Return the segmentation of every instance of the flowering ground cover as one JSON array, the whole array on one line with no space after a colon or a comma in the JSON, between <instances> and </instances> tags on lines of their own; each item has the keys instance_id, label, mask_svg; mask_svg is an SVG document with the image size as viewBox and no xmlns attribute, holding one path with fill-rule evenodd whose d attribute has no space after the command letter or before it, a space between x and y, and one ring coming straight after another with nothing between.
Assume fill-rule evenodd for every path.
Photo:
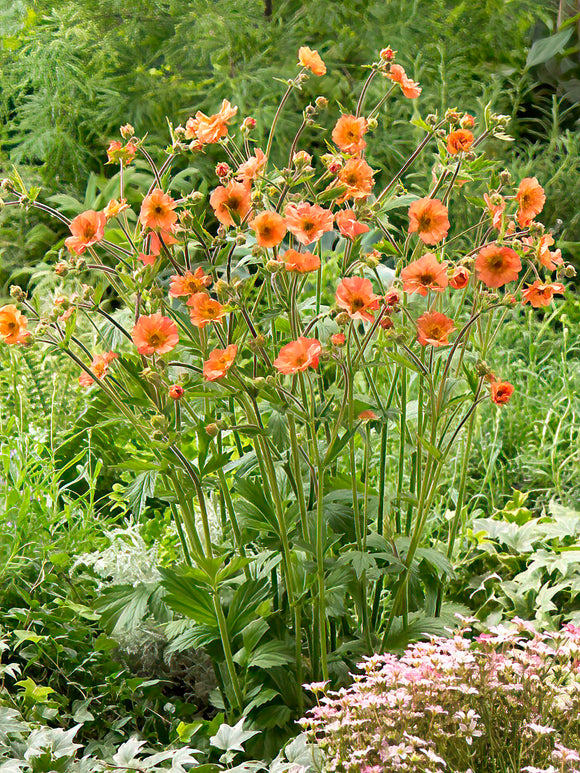
<instances>
[{"instance_id":1,"label":"flowering ground cover","mask_svg":"<svg viewBox=\"0 0 580 773\"><path fill-rule=\"evenodd\" d=\"M14 658L2 670L20 691L6 691L4 753L12 770L50 769L58 758L66 768L185 769L190 766L232 767L237 755L272 760L274 768L373 769L488 770L545 770L555 759L563 771L577 758L578 732L562 711L575 707L576 579L559 586L566 604L556 621L567 625L560 634L537 633L493 588L490 574L471 592L470 566L508 555L518 535L493 526L504 519L522 527L533 518L516 498L494 509L494 468L502 447L497 440L480 480L469 471L484 437L509 414L524 380L506 354L506 341L531 339L517 350L533 373L541 340L575 308L568 286L575 274L552 233L538 220L547 202L537 176L514 178L485 152L487 142L509 142L508 119L487 106L481 119L457 107L411 119L417 142L407 158L378 170L369 164L373 135L392 104L419 101L422 91L387 45L366 69L351 106L335 105L323 94L302 106L289 147L278 147L278 124L307 84L330 73L319 52L302 45L270 125L259 135L256 120L227 99L175 127L169 120L166 150L153 147L127 123L109 143L105 160L112 171L90 208L60 196L48 202L15 171L2 182L4 206L9 213L39 209L64 230L32 282L13 285L0 313L0 336L14 376L8 401L15 409L3 432L23 430L31 400L21 387L30 380L43 404L41 370L52 382L44 436L6 447L3 472L10 537L6 552L6 648ZM396 689L392 707L407 710L416 680L406 660L432 657L427 669L463 668L444 707L438 695L368 731L368 717L354 717L361 734L344 736L335 712L367 683L351 674L363 657L367 674L392 667ZM577 351L566 335L542 360L542 368L561 361L563 412L557 412L554 439L578 437L568 368ZM539 511L530 544L549 539L555 555L574 540L578 529L551 505L552 520ZM484 621L498 612L532 635L531 642L502 626L471 640L451 631L470 608ZM118 747L132 716L145 739L193 745L146 757L145 740ZM276 756L312 703L308 683L316 695L330 684L329 699L302 723L311 733ZM544 589L514 570L513 583L533 589L529 611L550 628ZM43 524L44 538L55 542L38 563L28 507ZM480 718L515 709L510 724L490 735ZM196 159L213 165L203 184L193 185ZM552 689L553 660L564 653L562 684ZM531 687L518 678L537 665L530 702L518 700ZM88 747L82 758L68 726L72 719ZM477 496L487 497L488 520L474 519ZM55 636L52 619L58 607L67 610ZM516 725L524 738L503 754ZM360 703L375 714L384 697ZM114 471L123 483L99 489ZM579 455L564 449L572 471ZM62 662L79 678L68 684ZM475 668L483 687L464 690L475 678ZM319 120L334 113L330 132ZM265 767L253 759L243 770Z\"/></svg>"}]
</instances>

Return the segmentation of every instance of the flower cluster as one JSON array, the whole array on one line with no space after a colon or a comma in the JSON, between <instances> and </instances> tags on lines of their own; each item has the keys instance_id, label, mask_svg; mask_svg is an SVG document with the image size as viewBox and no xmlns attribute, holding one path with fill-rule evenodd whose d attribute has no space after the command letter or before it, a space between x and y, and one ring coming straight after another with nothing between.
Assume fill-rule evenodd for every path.
<instances>
[{"instance_id":1,"label":"flower cluster","mask_svg":"<svg viewBox=\"0 0 580 773\"><path fill-rule=\"evenodd\" d=\"M580 759L580 729L577 718L580 707L580 628L568 623L559 633L539 633L532 624L516 618L513 629L499 626L471 639L466 623L449 638L433 637L430 641L410 646L403 655L373 655L360 664L352 686L336 692L327 691L327 683L310 684L309 689L318 697L318 703L300 723L311 741L324 755L323 770L345 773L409 773L467 771L478 773L507 770L517 773L564 773L578 770Z\"/></svg>"}]
</instances>

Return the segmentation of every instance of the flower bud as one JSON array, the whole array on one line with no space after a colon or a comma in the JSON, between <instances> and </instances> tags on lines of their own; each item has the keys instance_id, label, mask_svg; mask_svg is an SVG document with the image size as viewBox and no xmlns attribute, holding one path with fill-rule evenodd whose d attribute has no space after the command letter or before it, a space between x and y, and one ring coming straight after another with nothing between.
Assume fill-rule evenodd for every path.
<instances>
[{"instance_id":1,"label":"flower bud","mask_svg":"<svg viewBox=\"0 0 580 773\"><path fill-rule=\"evenodd\" d=\"M394 323L391 317L387 314L386 314L381 317L381 318L379 322L380 327L384 329L384 330L388 330L394 327Z\"/></svg>"},{"instance_id":2,"label":"flower bud","mask_svg":"<svg viewBox=\"0 0 580 773\"><path fill-rule=\"evenodd\" d=\"M216 175L220 178L225 178L230 174L232 170L226 162L219 162L215 168Z\"/></svg>"},{"instance_id":3,"label":"flower bud","mask_svg":"<svg viewBox=\"0 0 580 773\"><path fill-rule=\"evenodd\" d=\"M310 164L312 160L312 156L304 150L302 150L295 153L293 157L293 163L297 166L302 166L300 167L306 166Z\"/></svg>"},{"instance_id":4,"label":"flower bud","mask_svg":"<svg viewBox=\"0 0 580 773\"><path fill-rule=\"evenodd\" d=\"M269 273L273 274L278 273L282 268L283 270L284 265L283 261L275 260L268 260L265 266L265 270Z\"/></svg>"},{"instance_id":5,"label":"flower bud","mask_svg":"<svg viewBox=\"0 0 580 773\"><path fill-rule=\"evenodd\" d=\"M120 127L120 132L123 139L128 140L133 137L135 133L135 128L130 124L128 123Z\"/></svg>"},{"instance_id":6,"label":"flower bud","mask_svg":"<svg viewBox=\"0 0 580 773\"><path fill-rule=\"evenodd\" d=\"M211 437L216 437L219 433L219 429L216 423L211 423L207 425L206 424L205 429L206 433Z\"/></svg>"},{"instance_id":7,"label":"flower bud","mask_svg":"<svg viewBox=\"0 0 580 773\"><path fill-rule=\"evenodd\" d=\"M575 277L577 272L576 271L575 267L571 264L567 264L564 270L564 274L566 278L571 278Z\"/></svg>"},{"instance_id":8,"label":"flower bud","mask_svg":"<svg viewBox=\"0 0 580 773\"><path fill-rule=\"evenodd\" d=\"M347 312L339 312L335 319L338 325L343 326L348 324L350 320L350 317Z\"/></svg>"},{"instance_id":9,"label":"flower bud","mask_svg":"<svg viewBox=\"0 0 580 773\"><path fill-rule=\"evenodd\" d=\"M318 96L315 101L315 103L316 107L320 110L326 109L328 106L328 100L326 97L322 96Z\"/></svg>"},{"instance_id":10,"label":"flower bud","mask_svg":"<svg viewBox=\"0 0 580 773\"><path fill-rule=\"evenodd\" d=\"M448 108L445 114L445 118L449 123L454 124L458 123L461 119L461 115L456 108Z\"/></svg>"},{"instance_id":11,"label":"flower bud","mask_svg":"<svg viewBox=\"0 0 580 773\"><path fill-rule=\"evenodd\" d=\"M332 334L331 340L333 345L339 347L337 346L342 346L345 344L346 340L345 335L342 333L338 333L333 335Z\"/></svg>"},{"instance_id":12,"label":"flower bud","mask_svg":"<svg viewBox=\"0 0 580 773\"><path fill-rule=\"evenodd\" d=\"M377 128L378 124L378 120L375 118L369 118L367 122L367 126L369 131L373 131Z\"/></svg>"},{"instance_id":13,"label":"flower bud","mask_svg":"<svg viewBox=\"0 0 580 773\"><path fill-rule=\"evenodd\" d=\"M389 45L385 48L381 49L379 54L380 58L383 62L389 62L393 61L397 52L393 50Z\"/></svg>"},{"instance_id":14,"label":"flower bud","mask_svg":"<svg viewBox=\"0 0 580 773\"><path fill-rule=\"evenodd\" d=\"M184 390L182 386L178 384L173 384L169 386L168 395L172 400L177 401L181 399L184 393Z\"/></svg>"},{"instance_id":15,"label":"flower bud","mask_svg":"<svg viewBox=\"0 0 580 773\"><path fill-rule=\"evenodd\" d=\"M9 291L11 298L17 301L21 301L25 299L27 295L24 290L20 287L16 285L11 285Z\"/></svg>"},{"instance_id":16,"label":"flower bud","mask_svg":"<svg viewBox=\"0 0 580 773\"><path fill-rule=\"evenodd\" d=\"M68 264L65 262L58 262L55 266L55 273L59 276L65 276L68 272Z\"/></svg>"},{"instance_id":17,"label":"flower bud","mask_svg":"<svg viewBox=\"0 0 580 773\"><path fill-rule=\"evenodd\" d=\"M507 185L511 183L512 179L511 173L507 170L503 170L499 172L499 179L501 184L503 185Z\"/></svg>"},{"instance_id":18,"label":"flower bud","mask_svg":"<svg viewBox=\"0 0 580 773\"><path fill-rule=\"evenodd\" d=\"M462 116L460 123L461 127L465 129L469 129L473 128L475 124L475 120L473 116L467 113Z\"/></svg>"},{"instance_id":19,"label":"flower bud","mask_svg":"<svg viewBox=\"0 0 580 773\"><path fill-rule=\"evenodd\" d=\"M256 126L256 119L252 117L246 117L242 123L241 128L242 132L247 133L253 130Z\"/></svg>"}]
</instances>

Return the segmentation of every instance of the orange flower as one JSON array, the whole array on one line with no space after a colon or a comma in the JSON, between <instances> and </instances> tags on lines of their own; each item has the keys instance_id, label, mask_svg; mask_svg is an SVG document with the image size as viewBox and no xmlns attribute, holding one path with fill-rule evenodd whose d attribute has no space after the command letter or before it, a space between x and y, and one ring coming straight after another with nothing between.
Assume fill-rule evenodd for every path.
<instances>
[{"instance_id":1,"label":"orange flower","mask_svg":"<svg viewBox=\"0 0 580 773\"><path fill-rule=\"evenodd\" d=\"M301 244L306 245L319 240L324 232L331 231L333 227L333 214L328 210L316 205L312 205L306 202L303 202L297 205L289 203L285 210L285 223L287 228L296 238Z\"/></svg>"},{"instance_id":2,"label":"orange flower","mask_svg":"<svg viewBox=\"0 0 580 773\"><path fill-rule=\"evenodd\" d=\"M207 292L198 292L189 298L186 305L190 306L190 319L193 325L203 329L210 322L221 323L221 319L226 315L227 311L218 301L211 298Z\"/></svg>"},{"instance_id":3,"label":"orange flower","mask_svg":"<svg viewBox=\"0 0 580 773\"><path fill-rule=\"evenodd\" d=\"M138 259L142 261L146 265L154 265L159 253L153 254L148 254L141 252L138 255Z\"/></svg>"},{"instance_id":4,"label":"orange flower","mask_svg":"<svg viewBox=\"0 0 580 773\"><path fill-rule=\"evenodd\" d=\"M185 138L190 139L194 139L198 141L200 145L216 143L228 134L228 124L236 114L238 110L237 106L232 106L229 101L224 99L218 113L208 117L201 111L197 112L195 118L189 118L186 124Z\"/></svg>"},{"instance_id":5,"label":"orange flower","mask_svg":"<svg viewBox=\"0 0 580 773\"><path fill-rule=\"evenodd\" d=\"M342 115L338 120L332 132L332 140L343 152L351 154L360 153L366 146L366 142L363 137L368 128L368 121L363 117L358 118L353 115Z\"/></svg>"},{"instance_id":6,"label":"orange flower","mask_svg":"<svg viewBox=\"0 0 580 773\"><path fill-rule=\"evenodd\" d=\"M474 140L472 132L466 129L459 129L449 133L447 140L447 150L451 155L455 155L461 152L467 152L470 148Z\"/></svg>"},{"instance_id":7,"label":"orange flower","mask_svg":"<svg viewBox=\"0 0 580 773\"><path fill-rule=\"evenodd\" d=\"M336 291L336 300L339 307L345 310L352 319L373 321L373 316L369 311L378 309L380 297L374 294L372 285L370 279L359 277L352 277L343 279Z\"/></svg>"},{"instance_id":8,"label":"orange flower","mask_svg":"<svg viewBox=\"0 0 580 773\"><path fill-rule=\"evenodd\" d=\"M524 227L530 224L534 217L542 211L546 199L544 191L536 177L532 178L524 178L521 182L516 196L519 206L517 217L520 226Z\"/></svg>"},{"instance_id":9,"label":"orange flower","mask_svg":"<svg viewBox=\"0 0 580 773\"><path fill-rule=\"evenodd\" d=\"M181 385L177 384L171 384L168 390L168 395L172 400L177 401L182 398L184 393L184 389Z\"/></svg>"},{"instance_id":10,"label":"orange flower","mask_svg":"<svg viewBox=\"0 0 580 773\"><path fill-rule=\"evenodd\" d=\"M366 198L372 191L374 183L373 177L374 172L370 166L362 159L351 158L347 161L338 174L338 179L340 183L347 186L347 190L337 201L338 205L351 198L356 199Z\"/></svg>"},{"instance_id":11,"label":"orange flower","mask_svg":"<svg viewBox=\"0 0 580 773\"><path fill-rule=\"evenodd\" d=\"M493 402L499 405L506 404L509 400L514 391L514 387L511 383L504 381L498 381L494 380L491 384L491 398Z\"/></svg>"},{"instance_id":12,"label":"orange flower","mask_svg":"<svg viewBox=\"0 0 580 773\"><path fill-rule=\"evenodd\" d=\"M132 331L132 339L136 346L139 353L145 355L160 354L164 354L174 349L179 340L178 330L176 324L169 318L162 315L158 312L149 316L141 315Z\"/></svg>"},{"instance_id":13,"label":"orange flower","mask_svg":"<svg viewBox=\"0 0 580 773\"><path fill-rule=\"evenodd\" d=\"M506 206L506 200L498 194L494 194L493 197L485 193L483 197L487 205L490 214L492 218L492 224L494 228L499 230L501 224L502 216Z\"/></svg>"},{"instance_id":14,"label":"orange flower","mask_svg":"<svg viewBox=\"0 0 580 773\"><path fill-rule=\"evenodd\" d=\"M90 365L90 369L96 379L101 380L107 375L109 363L118 356L115 352L111 351L101 355L95 355ZM79 377L79 384L84 387L89 387L94 383L94 379L87 373L84 370Z\"/></svg>"},{"instance_id":15,"label":"orange flower","mask_svg":"<svg viewBox=\"0 0 580 773\"><path fill-rule=\"evenodd\" d=\"M369 421L378 419L379 417L373 410L369 409L364 410L358 414L358 419L361 421Z\"/></svg>"},{"instance_id":16,"label":"orange flower","mask_svg":"<svg viewBox=\"0 0 580 773\"><path fill-rule=\"evenodd\" d=\"M455 268L449 281L450 286L454 289L464 289L468 285L470 277L470 271L464 266L459 266Z\"/></svg>"},{"instance_id":17,"label":"orange flower","mask_svg":"<svg viewBox=\"0 0 580 773\"><path fill-rule=\"evenodd\" d=\"M498 288L512 281L516 280L521 269L521 262L519 256L513 249L493 244L482 248L477 257L475 263L476 277L489 287Z\"/></svg>"},{"instance_id":18,"label":"orange flower","mask_svg":"<svg viewBox=\"0 0 580 773\"><path fill-rule=\"evenodd\" d=\"M87 210L74 218L71 222L69 226L72 236L65 238L65 245L70 251L80 255L84 252L86 248L102 240L104 236L104 230L106 223L106 215L102 212L97 212L93 210Z\"/></svg>"},{"instance_id":19,"label":"orange flower","mask_svg":"<svg viewBox=\"0 0 580 773\"><path fill-rule=\"evenodd\" d=\"M423 297L427 296L429 290L441 292L448 286L447 268L448 262L439 263L434 253L427 252L420 258L410 264L401 271L401 278L403 281L403 290L411 294L417 292Z\"/></svg>"},{"instance_id":20,"label":"orange flower","mask_svg":"<svg viewBox=\"0 0 580 773\"><path fill-rule=\"evenodd\" d=\"M216 216L220 223L227 227L236 225L240 223L250 210L251 206L251 200L249 184L231 180L226 187L222 186L217 187L212 193L210 197L210 204L214 210Z\"/></svg>"},{"instance_id":21,"label":"orange flower","mask_svg":"<svg viewBox=\"0 0 580 773\"><path fill-rule=\"evenodd\" d=\"M310 70L314 74L318 76L323 76L326 72L326 67L323 61L317 51L313 50L306 46L299 47L298 57L300 65Z\"/></svg>"},{"instance_id":22,"label":"orange flower","mask_svg":"<svg viewBox=\"0 0 580 773\"><path fill-rule=\"evenodd\" d=\"M3 338L5 343L9 345L20 344L26 343L31 333L26 330L27 322L27 318L19 311L15 305L5 305L0 310L0 334Z\"/></svg>"},{"instance_id":23,"label":"orange flower","mask_svg":"<svg viewBox=\"0 0 580 773\"><path fill-rule=\"evenodd\" d=\"M304 371L309 367L318 368L319 356L322 350L321 344L317 339L300 337L295 341L291 342L282 348L278 356L274 362L274 366L281 372L285 374L293 374L300 371Z\"/></svg>"},{"instance_id":24,"label":"orange flower","mask_svg":"<svg viewBox=\"0 0 580 773\"><path fill-rule=\"evenodd\" d=\"M420 95L422 90L418 83L417 83L408 77L403 67L398 64L392 64L389 72L385 73L388 78L395 82L400 84L404 96L411 99L416 98Z\"/></svg>"},{"instance_id":25,"label":"orange flower","mask_svg":"<svg viewBox=\"0 0 580 773\"><path fill-rule=\"evenodd\" d=\"M419 237L425 244L432 245L437 243L447 236L450 226L447 207L439 200L426 197L412 202L409 209L409 233L418 232Z\"/></svg>"},{"instance_id":26,"label":"orange flower","mask_svg":"<svg viewBox=\"0 0 580 773\"><path fill-rule=\"evenodd\" d=\"M449 345L448 335L455 330L453 321L441 313L433 311L429 311L418 318L417 323L418 342L424 346L430 344L436 347Z\"/></svg>"},{"instance_id":27,"label":"orange flower","mask_svg":"<svg viewBox=\"0 0 580 773\"><path fill-rule=\"evenodd\" d=\"M318 270L320 266L320 260L318 256L310 252L301 253L293 249L288 249L281 258L285 264L285 269L290 272L302 273L306 273Z\"/></svg>"},{"instance_id":28,"label":"orange flower","mask_svg":"<svg viewBox=\"0 0 580 773\"><path fill-rule=\"evenodd\" d=\"M107 163L115 163L122 162L125 167L132 162L138 149L134 143L130 142L123 146L121 142L117 140L110 141L107 151L108 161Z\"/></svg>"},{"instance_id":29,"label":"orange flower","mask_svg":"<svg viewBox=\"0 0 580 773\"><path fill-rule=\"evenodd\" d=\"M564 285L560 283L542 284L538 279L529 286L523 290L523 304L530 302L535 309L544 306L548 306L551 302L554 294L563 294L565 290Z\"/></svg>"},{"instance_id":30,"label":"orange flower","mask_svg":"<svg viewBox=\"0 0 580 773\"><path fill-rule=\"evenodd\" d=\"M177 243L177 240L170 231L161 230L157 232L155 231L150 234L150 245L149 247L151 255L156 256L160 254L161 250L161 240L164 244L167 247Z\"/></svg>"},{"instance_id":31,"label":"orange flower","mask_svg":"<svg viewBox=\"0 0 580 773\"><path fill-rule=\"evenodd\" d=\"M203 374L205 379L209 381L213 381L225 376L233 363L237 353L237 346L233 344L224 349L216 349L211 352L208 359L203 366Z\"/></svg>"},{"instance_id":32,"label":"orange flower","mask_svg":"<svg viewBox=\"0 0 580 773\"><path fill-rule=\"evenodd\" d=\"M242 182L249 183L258 177L258 176L267 163L267 159L262 150L257 148L254 156L252 156L245 162L240 165L236 173L236 178Z\"/></svg>"},{"instance_id":33,"label":"orange flower","mask_svg":"<svg viewBox=\"0 0 580 773\"><path fill-rule=\"evenodd\" d=\"M355 212L351 209L345 209L338 212L335 217L336 223L339 229L340 233L344 236L354 240L357 236L370 230L368 225L357 221Z\"/></svg>"},{"instance_id":34,"label":"orange flower","mask_svg":"<svg viewBox=\"0 0 580 773\"><path fill-rule=\"evenodd\" d=\"M175 201L167 194L157 187L143 200L139 217L140 222L145 226L151 229L160 229L166 231L171 231L177 220L177 214L173 211L177 205Z\"/></svg>"},{"instance_id":35,"label":"orange flower","mask_svg":"<svg viewBox=\"0 0 580 773\"><path fill-rule=\"evenodd\" d=\"M115 217L123 211L129 208L129 206L125 198L120 200L112 199L107 204L103 211L107 220L111 218Z\"/></svg>"},{"instance_id":36,"label":"orange flower","mask_svg":"<svg viewBox=\"0 0 580 773\"><path fill-rule=\"evenodd\" d=\"M279 244L283 239L286 233L286 225L283 218L276 211L262 211L248 224L256 233L257 244L263 247L270 248Z\"/></svg>"},{"instance_id":37,"label":"orange flower","mask_svg":"<svg viewBox=\"0 0 580 773\"><path fill-rule=\"evenodd\" d=\"M563 261L560 248L553 252L548 249L554 244L554 240L551 234L544 234L540 239L538 247L538 258L541 264L549 270L551 271L563 263Z\"/></svg>"},{"instance_id":38,"label":"orange flower","mask_svg":"<svg viewBox=\"0 0 580 773\"><path fill-rule=\"evenodd\" d=\"M204 273L203 269L200 267L193 273L187 270L183 276L177 275L170 276L170 284L169 295L173 297L186 296L191 296L197 293L202 292L211 285L211 278Z\"/></svg>"}]
</instances>

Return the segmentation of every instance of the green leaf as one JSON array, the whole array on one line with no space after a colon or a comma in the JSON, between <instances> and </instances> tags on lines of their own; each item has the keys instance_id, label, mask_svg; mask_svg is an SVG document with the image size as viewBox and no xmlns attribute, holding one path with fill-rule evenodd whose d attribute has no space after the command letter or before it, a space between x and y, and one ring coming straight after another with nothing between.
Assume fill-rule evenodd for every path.
<instances>
[{"instance_id":1,"label":"green leaf","mask_svg":"<svg viewBox=\"0 0 580 773\"><path fill-rule=\"evenodd\" d=\"M217 621L213 601L207 586L200 583L190 573L184 572L180 573L166 568L160 569L162 577L162 586L167 590L166 602L174 610L194 620L199 623L213 627L217 626Z\"/></svg>"},{"instance_id":2,"label":"green leaf","mask_svg":"<svg viewBox=\"0 0 580 773\"><path fill-rule=\"evenodd\" d=\"M259 667L265 669L286 665L293 662L294 657L290 647L285 642L281 641L273 640L260 645L249 658L248 663L248 667Z\"/></svg>"},{"instance_id":3,"label":"green leaf","mask_svg":"<svg viewBox=\"0 0 580 773\"><path fill-rule=\"evenodd\" d=\"M548 37L535 41L529 50L525 66L526 69L545 63L556 55L563 52L567 43L573 32L573 28L568 28Z\"/></svg>"}]
</instances>

